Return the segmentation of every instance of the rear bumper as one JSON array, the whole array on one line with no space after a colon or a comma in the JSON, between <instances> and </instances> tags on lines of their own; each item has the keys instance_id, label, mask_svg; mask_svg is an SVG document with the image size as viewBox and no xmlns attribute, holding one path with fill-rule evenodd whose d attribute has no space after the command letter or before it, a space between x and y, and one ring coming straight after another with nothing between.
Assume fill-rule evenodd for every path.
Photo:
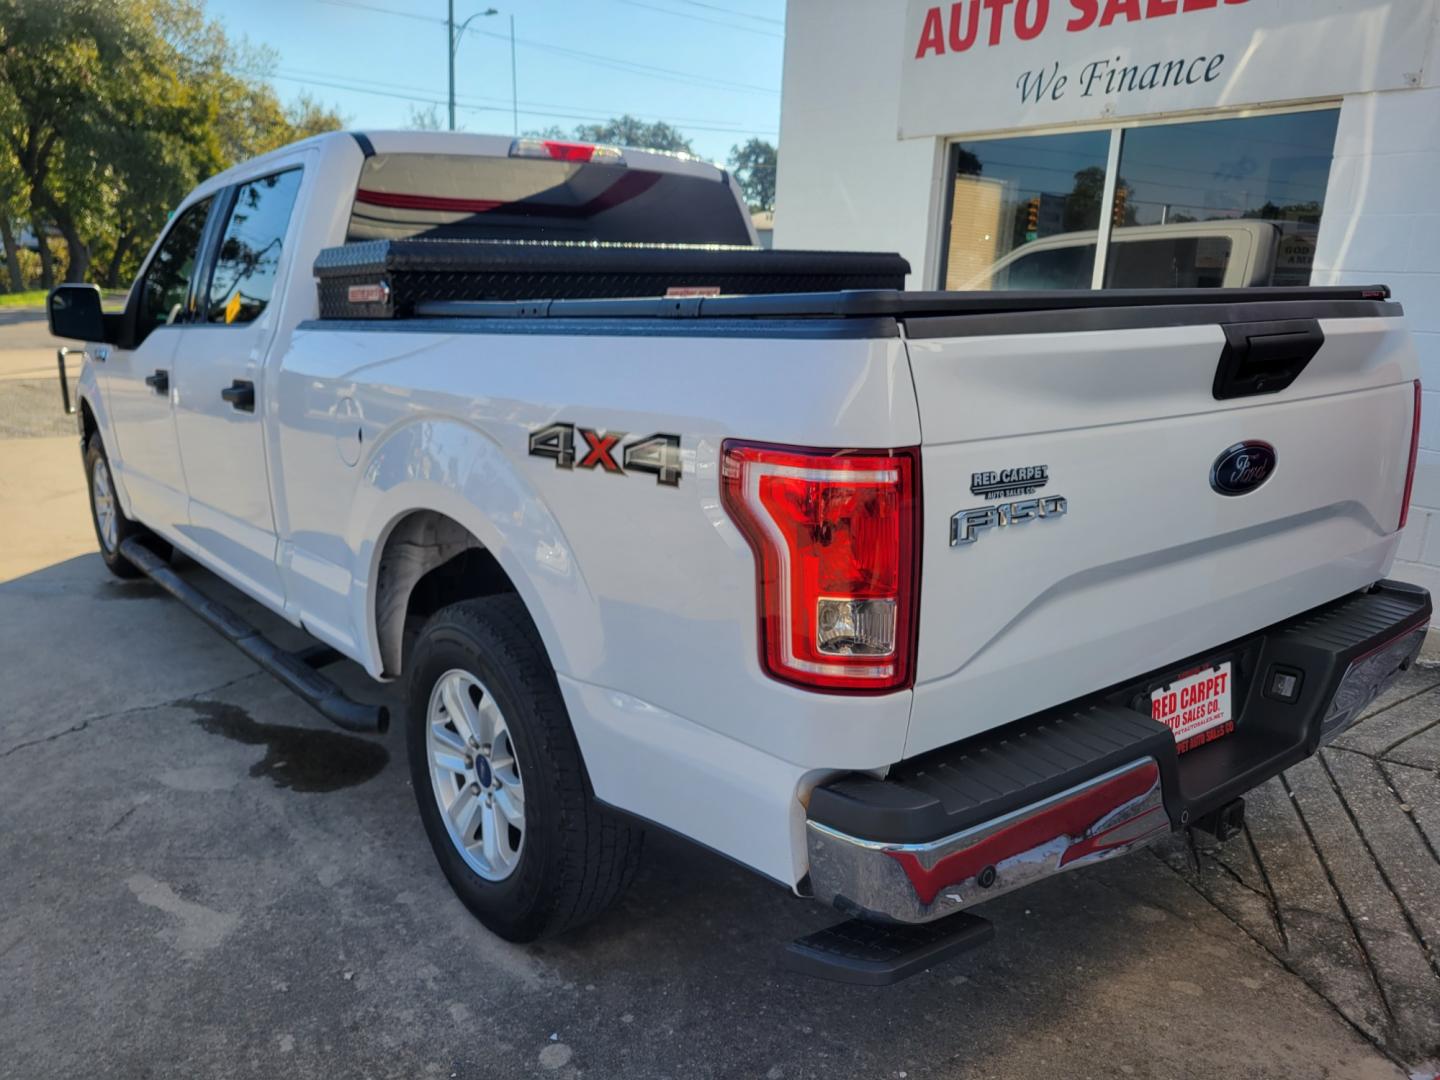
<instances>
[{"instance_id":1,"label":"rear bumper","mask_svg":"<svg viewBox=\"0 0 1440 1080\"><path fill-rule=\"evenodd\" d=\"M812 793L806 826L810 882L815 897L852 916L913 923L937 919L1054 874L1132 851L1193 822L1296 763L1345 730L1420 652L1432 610L1428 593L1411 585L1383 583L1145 677L895 766L885 780L853 774L821 786ZM1234 732L1180 756L1169 728L1148 715L1150 688L1190 666L1223 660L1233 663ZM1299 678L1283 697L1276 692L1277 674Z\"/></svg>"}]
</instances>

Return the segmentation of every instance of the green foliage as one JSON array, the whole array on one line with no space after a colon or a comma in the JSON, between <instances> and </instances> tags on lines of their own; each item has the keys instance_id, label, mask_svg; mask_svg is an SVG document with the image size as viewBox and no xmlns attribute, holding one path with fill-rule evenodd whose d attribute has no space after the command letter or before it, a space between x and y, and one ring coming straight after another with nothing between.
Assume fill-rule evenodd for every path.
<instances>
[{"instance_id":1,"label":"green foliage","mask_svg":"<svg viewBox=\"0 0 1440 1080\"><path fill-rule=\"evenodd\" d=\"M746 143L732 147L729 158L729 165L752 211L769 211L774 209L777 161L778 153L774 144L753 136Z\"/></svg>"},{"instance_id":2,"label":"green foliage","mask_svg":"<svg viewBox=\"0 0 1440 1080\"><path fill-rule=\"evenodd\" d=\"M173 206L200 180L243 159L306 136L342 126L339 116L306 97L285 108L263 78L272 58L231 43L218 23L208 21L198 0L0 0L0 212L14 229L33 222L64 239L66 276L71 281L97 276L112 286L128 278Z\"/></svg>"},{"instance_id":3,"label":"green foliage","mask_svg":"<svg viewBox=\"0 0 1440 1080\"><path fill-rule=\"evenodd\" d=\"M692 153L691 142L677 129L668 124L658 121L649 123L627 114L600 124L578 125L574 130L574 138L579 141L661 151Z\"/></svg>"}]
</instances>

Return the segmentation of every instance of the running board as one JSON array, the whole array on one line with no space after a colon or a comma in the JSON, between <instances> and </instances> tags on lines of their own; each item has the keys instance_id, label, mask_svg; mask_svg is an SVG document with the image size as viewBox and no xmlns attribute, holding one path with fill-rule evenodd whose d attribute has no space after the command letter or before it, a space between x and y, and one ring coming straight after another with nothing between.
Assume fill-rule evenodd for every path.
<instances>
[{"instance_id":1,"label":"running board","mask_svg":"<svg viewBox=\"0 0 1440 1080\"><path fill-rule=\"evenodd\" d=\"M350 731L362 733L385 733L389 725L389 710L384 706L367 705L351 699L333 682L315 669L339 656L324 646L308 648L297 654L284 651L263 636L260 631L230 609L206 596L183 579L163 560L133 536L122 543L119 550L123 557L239 649L254 662L337 726Z\"/></svg>"},{"instance_id":2,"label":"running board","mask_svg":"<svg viewBox=\"0 0 1440 1080\"><path fill-rule=\"evenodd\" d=\"M798 939L784 948L782 966L793 972L827 980L858 985L882 986L897 983L956 955L973 950L994 938L994 924L983 918L964 912L931 922L918 924L880 923L855 918Z\"/></svg>"}]
</instances>

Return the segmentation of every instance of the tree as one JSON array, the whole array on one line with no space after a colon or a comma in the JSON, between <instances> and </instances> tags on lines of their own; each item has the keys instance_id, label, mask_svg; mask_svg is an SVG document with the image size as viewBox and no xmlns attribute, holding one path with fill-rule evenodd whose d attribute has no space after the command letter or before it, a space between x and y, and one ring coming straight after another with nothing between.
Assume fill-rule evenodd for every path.
<instances>
[{"instance_id":1,"label":"tree","mask_svg":"<svg viewBox=\"0 0 1440 1080\"><path fill-rule=\"evenodd\" d=\"M412 104L409 108L409 119L406 127L421 131L441 131L441 123L436 106L432 104L421 110Z\"/></svg>"},{"instance_id":2,"label":"tree","mask_svg":"<svg viewBox=\"0 0 1440 1080\"><path fill-rule=\"evenodd\" d=\"M41 248L45 278L52 274L44 237L51 224L65 240L68 280L84 280L95 255L104 259L106 280L113 284L134 267L145 240L157 230L177 201L197 182L239 160L314 133L341 126L341 118L306 96L285 109L269 85L247 72L269 69L270 55L233 45L218 24L207 20L198 0L0 0L0 172L16 171Z\"/></svg>"},{"instance_id":3,"label":"tree","mask_svg":"<svg viewBox=\"0 0 1440 1080\"><path fill-rule=\"evenodd\" d=\"M649 123L628 114L601 124L578 125L573 136L579 141L664 151L692 153L691 142L679 130L663 122L658 121Z\"/></svg>"},{"instance_id":4,"label":"tree","mask_svg":"<svg viewBox=\"0 0 1440 1080\"><path fill-rule=\"evenodd\" d=\"M753 136L746 143L732 147L728 161L739 185L752 211L771 211L774 207L777 165L777 149L772 143Z\"/></svg>"}]
</instances>

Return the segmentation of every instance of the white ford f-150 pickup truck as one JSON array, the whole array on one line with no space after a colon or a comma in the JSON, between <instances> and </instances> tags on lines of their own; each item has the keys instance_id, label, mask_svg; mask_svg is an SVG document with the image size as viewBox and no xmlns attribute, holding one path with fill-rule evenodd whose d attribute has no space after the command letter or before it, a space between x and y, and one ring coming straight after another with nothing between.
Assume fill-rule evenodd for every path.
<instances>
[{"instance_id":1,"label":"white ford f-150 pickup truck","mask_svg":"<svg viewBox=\"0 0 1440 1080\"><path fill-rule=\"evenodd\" d=\"M49 299L54 334L88 342L77 407L99 546L117 575L148 574L336 723L382 732L386 711L348 698L319 669L337 653L409 688L403 725L418 808L443 873L484 924L515 941L563 930L611 904L632 874L647 823L674 830L842 913L851 921L791 945L792 966L854 981L887 982L985 936L971 906L1038 879L1136 849L1176 829L1236 830L1244 793L1333 739L1418 653L1432 608L1424 590L1388 581L1413 478L1420 402L1415 348L1385 288L987 293L905 293L898 256L759 250L733 181L720 169L685 157L522 138L383 132L318 136L207 180L181 204L145 262L122 314L103 313L92 286L60 286ZM318 639L306 653L283 652L167 566L174 548Z\"/></svg>"}]
</instances>

